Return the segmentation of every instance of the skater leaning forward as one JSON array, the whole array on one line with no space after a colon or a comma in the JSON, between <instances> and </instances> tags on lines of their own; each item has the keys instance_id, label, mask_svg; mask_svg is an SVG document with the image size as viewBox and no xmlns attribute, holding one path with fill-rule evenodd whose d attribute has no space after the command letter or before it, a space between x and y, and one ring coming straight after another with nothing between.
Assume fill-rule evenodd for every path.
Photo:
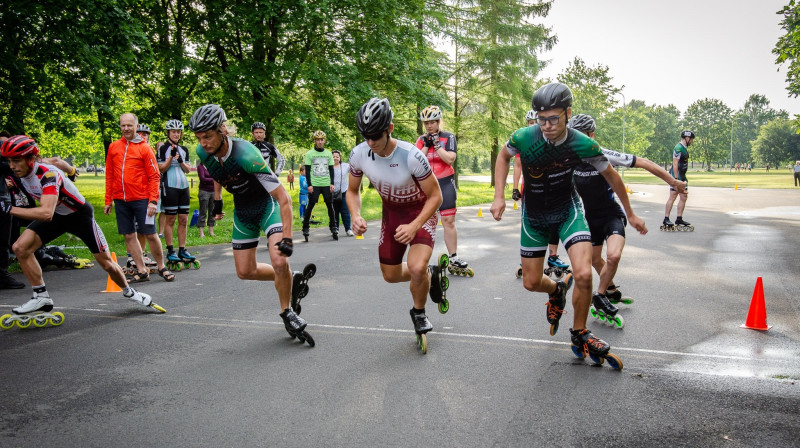
<instances>
[{"instance_id":1,"label":"skater leaning forward","mask_svg":"<svg viewBox=\"0 0 800 448\"><path fill-rule=\"evenodd\" d=\"M642 233L647 231L643 220L633 213L622 180L606 159L597 142L580 132L567 128L567 123L571 115L572 93L566 85L559 83L550 83L536 91L532 100L532 108L537 114L537 124L515 131L498 155L495 179L495 198L490 210L496 221L501 219L505 209L504 191L511 158L519 153L523 171L525 191L522 195L522 220L520 252L522 260L523 284L529 291L549 293L550 298L547 304L547 319L551 326L551 334L555 334L566 303L566 293L574 279L575 285L572 301L574 310L572 336L573 350L582 357L587 354L594 359L611 358L610 345L595 337L586 327L592 292L591 253L591 237L572 178L573 169L583 160L592 164L619 196L631 225ZM574 274L565 276L562 281L555 282L543 274L544 258L551 228L557 228L561 239L568 253Z\"/></svg>"},{"instance_id":2,"label":"skater leaning forward","mask_svg":"<svg viewBox=\"0 0 800 448\"><path fill-rule=\"evenodd\" d=\"M220 192L223 187L231 193L234 201L232 245L236 272L239 278L248 280L273 281L277 292L281 311L280 315L290 335L313 346L315 342L305 330L307 323L290 307L303 288L293 288L293 277L287 258L293 254L292 229L292 210L291 199L278 178L270 169L258 149L247 141L226 136L221 129L227 115L219 105L208 104L196 109L188 125L199 141L196 152L200 161L207 169L215 181L215 195L214 212L216 220L222 219L223 205ZM261 231L267 235L271 264L259 263L255 257ZM303 279L303 274L295 273L294 283L299 284ZM312 264L304 272L308 273Z\"/></svg>"},{"instance_id":3,"label":"skater leaning forward","mask_svg":"<svg viewBox=\"0 0 800 448\"><path fill-rule=\"evenodd\" d=\"M350 155L350 171L347 195L351 217L352 229L357 236L367 232L367 222L361 215L361 201L360 188L363 176L367 176L382 198L382 219L378 252L381 271L387 283L409 282L414 306L410 311L418 342L424 354L427 350L427 340L425 334L433 328L424 311L429 292L433 301L440 304L440 312L447 311L441 304L445 303L446 278L443 271L447 265L447 256L442 257L445 265L428 266L432 253L438 217L437 211L442 201L441 190L426 156L410 143L393 138L391 134L394 129L392 109L387 99L372 98L359 109L356 119L358 128L365 140L354 148ZM402 261L408 249L407 263Z\"/></svg>"},{"instance_id":4,"label":"skater leaning forward","mask_svg":"<svg viewBox=\"0 0 800 448\"><path fill-rule=\"evenodd\" d=\"M160 311L165 311L153 302L149 295L137 291L129 286L121 267L112 260L103 233L94 218L93 207L85 199L71 181L55 166L38 162L39 150L34 140L24 135L17 135L2 143L0 151L9 161L10 167L25 189L40 205L32 208L13 207L9 201L0 200L0 207L3 211L19 218L33 221L14 244L13 248L23 272L33 289L33 297L23 305L12 310L17 316L3 316L2 325L5 329L15 319L19 325L30 325L30 313L42 313L54 324L59 325L64 315L49 313L54 306L45 285L41 268L34 255L34 251L65 233L73 234L82 240L92 253L96 261L108 274L110 279L121 288L125 297L142 305L152 307ZM37 326L45 324L46 320L36 319Z\"/></svg>"}]
</instances>

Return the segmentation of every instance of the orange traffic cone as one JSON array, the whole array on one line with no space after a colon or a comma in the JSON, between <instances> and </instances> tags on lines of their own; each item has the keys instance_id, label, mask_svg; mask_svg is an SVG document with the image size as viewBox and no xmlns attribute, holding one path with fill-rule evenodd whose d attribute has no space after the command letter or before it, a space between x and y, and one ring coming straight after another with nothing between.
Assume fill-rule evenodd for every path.
<instances>
[{"instance_id":1,"label":"orange traffic cone","mask_svg":"<svg viewBox=\"0 0 800 448\"><path fill-rule=\"evenodd\" d=\"M122 292L121 288L111 279L110 275L109 274L107 281L107 285L105 290L101 291L102 292L108 292L106 293L115 292ZM114 263L116 264L117 262L117 258L115 253L111 251L111 257Z\"/></svg>"},{"instance_id":2,"label":"orange traffic cone","mask_svg":"<svg viewBox=\"0 0 800 448\"><path fill-rule=\"evenodd\" d=\"M752 298L745 324L740 326L743 328L766 331L773 327L766 324L766 311L762 277L758 277Z\"/></svg>"}]
</instances>

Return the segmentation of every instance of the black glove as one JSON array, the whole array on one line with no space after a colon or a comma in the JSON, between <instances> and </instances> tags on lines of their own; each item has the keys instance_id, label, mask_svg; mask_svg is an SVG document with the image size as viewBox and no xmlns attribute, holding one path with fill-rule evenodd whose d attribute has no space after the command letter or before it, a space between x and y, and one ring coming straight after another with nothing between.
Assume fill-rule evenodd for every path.
<instances>
[{"instance_id":1,"label":"black glove","mask_svg":"<svg viewBox=\"0 0 800 448\"><path fill-rule=\"evenodd\" d=\"M431 134L425 134L423 137L423 142L425 147L433 147L434 145L434 140Z\"/></svg>"},{"instance_id":2,"label":"black glove","mask_svg":"<svg viewBox=\"0 0 800 448\"><path fill-rule=\"evenodd\" d=\"M179 156L177 157L177 161L179 164L183 163L183 160L181 156Z\"/></svg>"},{"instance_id":3,"label":"black glove","mask_svg":"<svg viewBox=\"0 0 800 448\"><path fill-rule=\"evenodd\" d=\"M10 196L6 194L2 195L0 195L0 212L7 214L10 213L10 209L11 209L13 205Z\"/></svg>"},{"instance_id":4,"label":"black glove","mask_svg":"<svg viewBox=\"0 0 800 448\"><path fill-rule=\"evenodd\" d=\"M214 200L213 214L215 215L219 215L223 213L223 200L219 199L221 200Z\"/></svg>"},{"instance_id":5,"label":"black glove","mask_svg":"<svg viewBox=\"0 0 800 448\"><path fill-rule=\"evenodd\" d=\"M174 146L173 146L171 150L171 155L172 157L176 157L178 152L178 148Z\"/></svg>"},{"instance_id":6,"label":"black glove","mask_svg":"<svg viewBox=\"0 0 800 448\"><path fill-rule=\"evenodd\" d=\"M512 199L513 201L517 201L521 199L521 194L519 189L515 188L514 188L512 192Z\"/></svg>"},{"instance_id":7,"label":"black glove","mask_svg":"<svg viewBox=\"0 0 800 448\"><path fill-rule=\"evenodd\" d=\"M293 252L293 242L291 238L283 238L280 242L276 243L276 245L281 253L287 256L291 256Z\"/></svg>"}]
</instances>

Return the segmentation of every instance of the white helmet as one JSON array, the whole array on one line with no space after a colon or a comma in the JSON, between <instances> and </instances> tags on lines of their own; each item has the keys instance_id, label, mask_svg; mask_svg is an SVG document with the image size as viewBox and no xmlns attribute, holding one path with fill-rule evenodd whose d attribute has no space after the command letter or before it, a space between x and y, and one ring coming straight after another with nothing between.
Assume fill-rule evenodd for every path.
<instances>
[{"instance_id":1,"label":"white helmet","mask_svg":"<svg viewBox=\"0 0 800 448\"><path fill-rule=\"evenodd\" d=\"M422 110L420 114L420 120L425 121L434 121L442 119L442 110L438 106L432 105Z\"/></svg>"}]
</instances>

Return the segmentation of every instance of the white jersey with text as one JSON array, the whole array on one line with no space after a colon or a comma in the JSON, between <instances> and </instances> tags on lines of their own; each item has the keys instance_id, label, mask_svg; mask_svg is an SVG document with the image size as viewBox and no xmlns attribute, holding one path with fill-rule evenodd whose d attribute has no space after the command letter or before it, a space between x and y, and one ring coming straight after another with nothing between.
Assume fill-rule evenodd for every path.
<instances>
[{"instance_id":1,"label":"white jersey with text","mask_svg":"<svg viewBox=\"0 0 800 448\"><path fill-rule=\"evenodd\" d=\"M43 195L58 195L58 202L54 213L61 215L67 215L72 213L85 204L86 200L71 181L58 169L54 166L47 164L41 164L36 162L28 175L20 179L23 188L36 200L40 200Z\"/></svg>"},{"instance_id":2,"label":"white jersey with text","mask_svg":"<svg viewBox=\"0 0 800 448\"><path fill-rule=\"evenodd\" d=\"M353 149L350 155L350 173L356 177L367 176L371 182L376 188L384 203L394 205L414 205L424 203L427 197L420 186L420 182L433 174L427 157L412 144L401 140L397 140L397 145L390 155L386 157L382 157L372 152L366 142L362 142Z\"/></svg>"}]
</instances>

